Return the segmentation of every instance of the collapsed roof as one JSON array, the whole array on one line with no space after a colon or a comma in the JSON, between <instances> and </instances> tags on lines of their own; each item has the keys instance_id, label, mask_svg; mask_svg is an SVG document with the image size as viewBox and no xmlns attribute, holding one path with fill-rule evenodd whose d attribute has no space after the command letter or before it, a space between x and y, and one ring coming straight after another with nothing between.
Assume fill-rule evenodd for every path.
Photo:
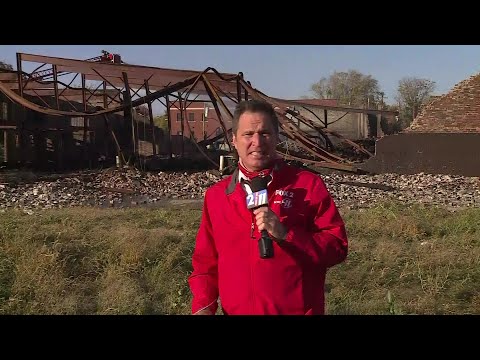
<instances>
[{"instance_id":1,"label":"collapsed roof","mask_svg":"<svg viewBox=\"0 0 480 360\"><path fill-rule=\"evenodd\" d=\"M218 116L223 133L215 138L201 141L193 139L200 152L208 159L217 165L207 150L207 145L222 138L230 148L231 134L224 123L233 117L226 102L236 103L245 99L256 99L263 100L273 105L279 119L281 135L294 145L295 150L279 147L277 151L285 159L300 161L322 167L354 172L358 171L354 163L330 151L333 147L330 137L335 137L367 156L373 156L370 152L358 144L343 137L338 133L329 129L319 121L314 121L299 114L295 107L304 107L356 113L381 114L392 113L384 110L362 109L336 106L328 102L313 103L309 101L279 99L267 95L253 87L250 82L245 80L243 74L221 73L210 67L202 71L163 68L126 64L121 61L119 56L105 53L101 56L85 60L71 59L31 54L17 53L17 70L0 69L0 89L10 100L36 112L52 115L78 117L88 117L102 115L108 122L108 115L146 104L151 109L152 102L159 101L168 109L170 105L169 97L177 99L180 109L185 110L191 102L201 97L206 97L213 105ZM59 109L58 99L81 102L85 105L82 110L72 104L72 109ZM31 96L40 98L55 96L57 105L43 101L43 106L31 100ZM35 70L29 73L22 70L24 62L32 62L40 64ZM86 107L92 97L101 98L102 106ZM87 81L93 81L97 85L95 89L87 85ZM81 81L79 86L74 80ZM68 84L66 78L71 78Z\"/></svg>"}]
</instances>

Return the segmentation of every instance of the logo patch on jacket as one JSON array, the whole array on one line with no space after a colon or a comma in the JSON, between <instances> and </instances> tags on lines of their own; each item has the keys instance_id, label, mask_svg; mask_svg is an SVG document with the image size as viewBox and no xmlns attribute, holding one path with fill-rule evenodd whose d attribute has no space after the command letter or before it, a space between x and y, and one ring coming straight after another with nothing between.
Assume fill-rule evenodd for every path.
<instances>
[{"instance_id":1,"label":"logo patch on jacket","mask_svg":"<svg viewBox=\"0 0 480 360\"><path fill-rule=\"evenodd\" d=\"M282 198L281 205L282 207L287 209L291 207L292 205L292 200L289 198L284 198L283 200Z\"/></svg>"},{"instance_id":2,"label":"logo patch on jacket","mask_svg":"<svg viewBox=\"0 0 480 360\"><path fill-rule=\"evenodd\" d=\"M275 196L277 197L281 196L281 200L274 200L274 204L280 204L282 208L287 209L292 207L293 196L294 198L293 192L286 190L276 190L275 192Z\"/></svg>"}]
</instances>

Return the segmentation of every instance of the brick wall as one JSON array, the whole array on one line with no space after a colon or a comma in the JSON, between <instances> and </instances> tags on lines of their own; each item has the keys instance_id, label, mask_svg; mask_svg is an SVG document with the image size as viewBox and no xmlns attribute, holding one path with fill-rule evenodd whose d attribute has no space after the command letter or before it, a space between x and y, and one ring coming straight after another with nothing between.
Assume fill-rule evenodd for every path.
<instances>
[{"instance_id":1,"label":"brick wall","mask_svg":"<svg viewBox=\"0 0 480 360\"><path fill-rule=\"evenodd\" d=\"M420 114L415 118L410 127L404 131L406 132L451 133L480 133L480 74L477 74L459 83L448 93L434 100L424 108Z\"/></svg>"},{"instance_id":2,"label":"brick wall","mask_svg":"<svg viewBox=\"0 0 480 360\"><path fill-rule=\"evenodd\" d=\"M205 106L208 106L207 116L203 122L204 107L204 103L193 103L187 108L184 123L183 136L190 139L190 128L198 142L204 139L204 134L207 139L224 132L221 129L221 125L215 110L212 104L206 103ZM171 125L171 135L182 135L181 123L178 109L172 106L170 109ZM231 122L224 117L225 125L227 129L231 128Z\"/></svg>"},{"instance_id":3,"label":"brick wall","mask_svg":"<svg viewBox=\"0 0 480 360\"><path fill-rule=\"evenodd\" d=\"M467 176L480 176L480 158L474 156L475 150L480 142L480 133L416 133L412 132L386 136L376 141L376 155L359 166L364 170L375 173L415 174L423 172L433 174L447 174Z\"/></svg>"}]
</instances>

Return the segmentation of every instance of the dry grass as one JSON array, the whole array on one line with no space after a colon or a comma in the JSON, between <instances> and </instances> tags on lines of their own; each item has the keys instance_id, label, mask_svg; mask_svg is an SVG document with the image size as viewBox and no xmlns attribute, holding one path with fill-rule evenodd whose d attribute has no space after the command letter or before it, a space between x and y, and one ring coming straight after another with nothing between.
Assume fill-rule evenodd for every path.
<instances>
[{"instance_id":1,"label":"dry grass","mask_svg":"<svg viewBox=\"0 0 480 360\"><path fill-rule=\"evenodd\" d=\"M0 313L9 314L161 314L188 313L188 288L186 280L191 268L190 261L192 246L199 222L199 211L189 210L175 211L136 209L125 210L77 209L43 211L32 216L16 211L3 213L0 230Z\"/></svg>"},{"instance_id":2,"label":"dry grass","mask_svg":"<svg viewBox=\"0 0 480 360\"><path fill-rule=\"evenodd\" d=\"M14 210L3 213L0 222L0 314L188 314L191 299L187 281L191 268L190 258L200 217L200 210L132 209L73 209L41 211L31 216ZM350 242L350 251L347 261L331 269L327 277L327 313L332 314L480 314L480 291L477 285L480 281L480 210L470 209L453 213L440 209L389 204L366 210L344 211Z\"/></svg>"},{"instance_id":3,"label":"dry grass","mask_svg":"<svg viewBox=\"0 0 480 360\"><path fill-rule=\"evenodd\" d=\"M480 280L480 209L468 209L452 213L441 209L391 204L364 211L349 211L344 214L348 229L350 244L350 253L345 263L330 270L327 282L329 291L327 296L329 313L336 314L480 314L478 299L480 292L477 285Z\"/></svg>"}]
</instances>

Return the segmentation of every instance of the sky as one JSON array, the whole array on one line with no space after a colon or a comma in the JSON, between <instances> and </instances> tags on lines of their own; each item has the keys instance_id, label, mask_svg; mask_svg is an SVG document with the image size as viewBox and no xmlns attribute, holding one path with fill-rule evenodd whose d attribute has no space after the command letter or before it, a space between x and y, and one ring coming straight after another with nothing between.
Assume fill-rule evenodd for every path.
<instances>
[{"instance_id":1,"label":"sky","mask_svg":"<svg viewBox=\"0 0 480 360\"><path fill-rule=\"evenodd\" d=\"M16 69L16 52L79 59L85 59L101 55L101 50L120 54L124 62L131 64L169 68L203 70L208 67L213 67L220 72L233 73L243 72L245 80L250 81L253 87L270 96L287 99L298 99L304 96L312 96L309 87L323 77L327 78L336 71L356 70L365 75L370 75L377 80L381 91L385 92L387 104L394 104L399 80L405 77L414 77L431 80L436 83L435 95L440 95L450 91L455 84L480 72L480 45L0 45L0 60L9 63ZM33 63L22 63L25 71L31 71L39 64Z\"/></svg>"}]
</instances>

